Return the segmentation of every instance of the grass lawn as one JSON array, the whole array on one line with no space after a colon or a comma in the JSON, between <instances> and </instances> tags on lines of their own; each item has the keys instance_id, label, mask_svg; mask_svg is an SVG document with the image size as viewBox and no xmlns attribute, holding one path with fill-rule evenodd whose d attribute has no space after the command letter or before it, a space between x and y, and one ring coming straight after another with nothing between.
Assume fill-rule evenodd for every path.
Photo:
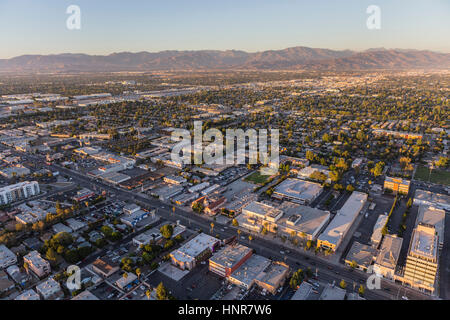
<instances>
[{"instance_id":1,"label":"grass lawn","mask_svg":"<svg viewBox=\"0 0 450 320\"><path fill-rule=\"evenodd\" d=\"M419 165L417 169L414 177L415 179L427 182L429 181L433 183L441 184L450 185L450 172L443 170L434 169L431 173L431 177L429 168L421 165Z\"/></svg>"},{"instance_id":2,"label":"grass lawn","mask_svg":"<svg viewBox=\"0 0 450 320\"><path fill-rule=\"evenodd\" d=\"M263 184L271 177L268 175L261 175L259 171L257 171L255 172L244 179L245 181L250 182L256 184Z\"/></svg>"}]
</instances>

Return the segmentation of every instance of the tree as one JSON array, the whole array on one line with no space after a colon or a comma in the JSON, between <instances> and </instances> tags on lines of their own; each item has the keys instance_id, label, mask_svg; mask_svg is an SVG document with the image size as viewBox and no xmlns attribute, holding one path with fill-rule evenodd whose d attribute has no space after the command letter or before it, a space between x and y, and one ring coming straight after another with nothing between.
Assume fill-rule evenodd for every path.
<instances>
[{"instance_id":1,"label":"tree","mask_svg":"<svg viewBox=\"0 0 450 320\"><path fill-rule=\"evenodd\" d=\"M156 294L157 300L167 300L169 299L169 295L166 288L165 287L162 282L160 282L156 289Z\"/></svg>"},{"instance_id":2,"label":"tree","mask_svg":"<svg viewBox=\"0 0 450 320\"><path fill-rule=\"evenodd\" d=\"M214 229L214 225L215 226L213 222L212 221L210 225L211 229L211 233L212 233Z\"/></svg>"},{"instance_id":3,"label":"tree","mask_svg":"<svg viewBox=\"0 0 450 320\"><path fill-rule=\"evenodd\" d=\"M344 282L346 281L342 279L339 285L342 289L345 289L347 286L346 282Z\"/></svg>"},{"instance_id":4,"label":"tree","mask_svg":"<svg viewBox=\"0 0 450 320\"><path fill-rule=\"evenodd\" d=\"M355 189L350 183L348 186L347 184L346 190L349 192L353 192Z\"/></svg>"},{"instance_id":5,"label":"tree","mask_svg":"<svg viewBox=\"0 0 450 320\"><path fill-rule=\"evenodd\" d=\"M406 208L411 208L413 201L412 203L412 198L409 198L406 205L408 207Z\"/></svg>"},{"instance_id":6,"label":"tree","mask_svg":"<svg viewBox=\"0 0 450 320\"><path fill-rule=\"evenodd\" d=\"M240 226L239 225L238 221L235 219L232 220L232 225L236 227Z\"/></svg>"},{"instance_id":7,"label":"tree","mask_svg":"<svg viewBox=\"0 0 450 320\"><path fill-rule=\"evenodd\" d=\"M138 267L135 271L135 272L137 276L139 281L141 274L141 269L139 268Z\"/></svg>"},{"instance_id":8,"label":"tree","mask_svg":"<svg viewBox=\"0 0 450 320\"><path fill-rule=\"evenodd\" d=\"M166 224L160 228L161 235L166 239L170 239L173 233L173 226L169 224Z\"/></svg>"},{"instance_id":9,"label":"tree","mask_svg":"<svg viewBox=\"0 0 450 320\"><path fill-rule=\"evenodd\" d=\"M150 290L146 290L145 294L146 294L148 300L150 300L151 295L151 291Z\"/></svg>"},{"instance_id":10,"label":"tree","mask_svg":"<svg viewBox=\"0 0 450 320\"><path fill-rule=\"evenodd\" d=\"M250 241L250 244L253 239L252 235L249 235L248 237L249 243Z\"/></svg>"},{"instance_id":11,"label":"tree","mask_svg":"<svg viewBox=\"0 0 450 320\"><path fill-rule=\"evenodd\" d=\"M365 289L363 285L361 284L358 291L360 296L363 296L365 292Z\"/></svg>"},{"instance_id":12,"label":"tree","mask_svg":"<svg viewBox=\"0 0 450 320\"><path fill-rule=\"evenodd\" d=\"M123 274L123 278L126 279L128 278L128 273L126 272L124 273Z\"/></svg>"}]
</instances>

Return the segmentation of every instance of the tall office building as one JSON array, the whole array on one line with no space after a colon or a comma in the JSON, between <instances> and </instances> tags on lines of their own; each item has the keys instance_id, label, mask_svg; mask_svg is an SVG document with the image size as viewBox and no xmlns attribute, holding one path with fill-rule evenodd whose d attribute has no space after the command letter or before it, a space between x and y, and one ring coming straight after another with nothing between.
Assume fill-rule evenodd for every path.
<instances>
[{"instance_id":1,"label":"tall office building","mask_svg":"<svg viewBox=\"0 0 450 320\"><path fill-rule=\"evenodd\" d=\"M414 230L407 258L404 274L404 282L415 288L431 293L433 293L435 288L434 289L438 265L438 235L434 226L427 224L420 223Z\"/></svg>"}]
</instances>

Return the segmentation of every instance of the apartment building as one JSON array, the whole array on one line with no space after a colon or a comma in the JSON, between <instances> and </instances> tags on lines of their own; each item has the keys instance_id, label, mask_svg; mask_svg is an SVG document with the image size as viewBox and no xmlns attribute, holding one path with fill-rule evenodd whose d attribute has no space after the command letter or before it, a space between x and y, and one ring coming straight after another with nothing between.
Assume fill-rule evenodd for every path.
<instances>
[{"instance_id":1,"label":"apartment building","mask_svg":"<svg viewBox=\"0 0 450 320\"><path fill-rule=\"evenodd\" d=\"M38 277L42 277L50 273L51 269L50 264L47 260L43 259L40 254L36 251L34 250L29 253L23 257L25 263L27 263L30 270L34 272Z\"/></svg>"},{"instance_id":2,"label":"apartment building","mask_svg":"<svg viewBox=\"0 0 450 320\"><path fill-rule=\"evenodd\" d=\"M40 194L40 190L38 182L34 181L30 182L26 181L11 185L0 188L0 205L3 205L15 202L24 199Z\"/></svg>"}]
</instances>

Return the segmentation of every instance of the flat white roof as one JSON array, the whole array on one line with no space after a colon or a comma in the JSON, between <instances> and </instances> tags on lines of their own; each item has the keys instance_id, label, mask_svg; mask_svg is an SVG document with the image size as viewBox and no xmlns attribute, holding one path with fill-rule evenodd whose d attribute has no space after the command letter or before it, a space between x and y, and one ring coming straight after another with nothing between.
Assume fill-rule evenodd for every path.
<instances>
[{"instance_id":1,"label":"flat white roof","mask_svg":"<svg viewBox=\"0 0 450 320\"><path fill-rule=\"evenodd\" d=\"M214 237L208 235L204 233L200 233L200 234L182 246L178 249L172 252L171 254L176 260L181 261L190 261L195 258L204 251L209 248L213 249L212 248L216 243L220 241L220 240Z\"/></svg>"},{"instance_id":2,"label":"flat white roof","mask_svg":"<svg viewBox=\"0 0 450 320\"><path fill-rule=\"evenodd\" d=\"M278 185L275 189L275 193L281 195L281 196L300 200L311 201L317 197L317 196L323 189L320 184L302 180L300 179L288 178Z\"/></svg>"},{"instance_id":3,"label":"flat white roof","mask_svg":"<svg viewBox=\"0 0 450 320\"><path fill-rule=\"evenodd\" d=\"M355 191L354 191L342 208L338 211L336 215L324 231L319 237L319 240L326 241L337 246L348 231L353 223L355 219L363 207L367 200L367 194Z\"/></svg>"}]
</instances>

